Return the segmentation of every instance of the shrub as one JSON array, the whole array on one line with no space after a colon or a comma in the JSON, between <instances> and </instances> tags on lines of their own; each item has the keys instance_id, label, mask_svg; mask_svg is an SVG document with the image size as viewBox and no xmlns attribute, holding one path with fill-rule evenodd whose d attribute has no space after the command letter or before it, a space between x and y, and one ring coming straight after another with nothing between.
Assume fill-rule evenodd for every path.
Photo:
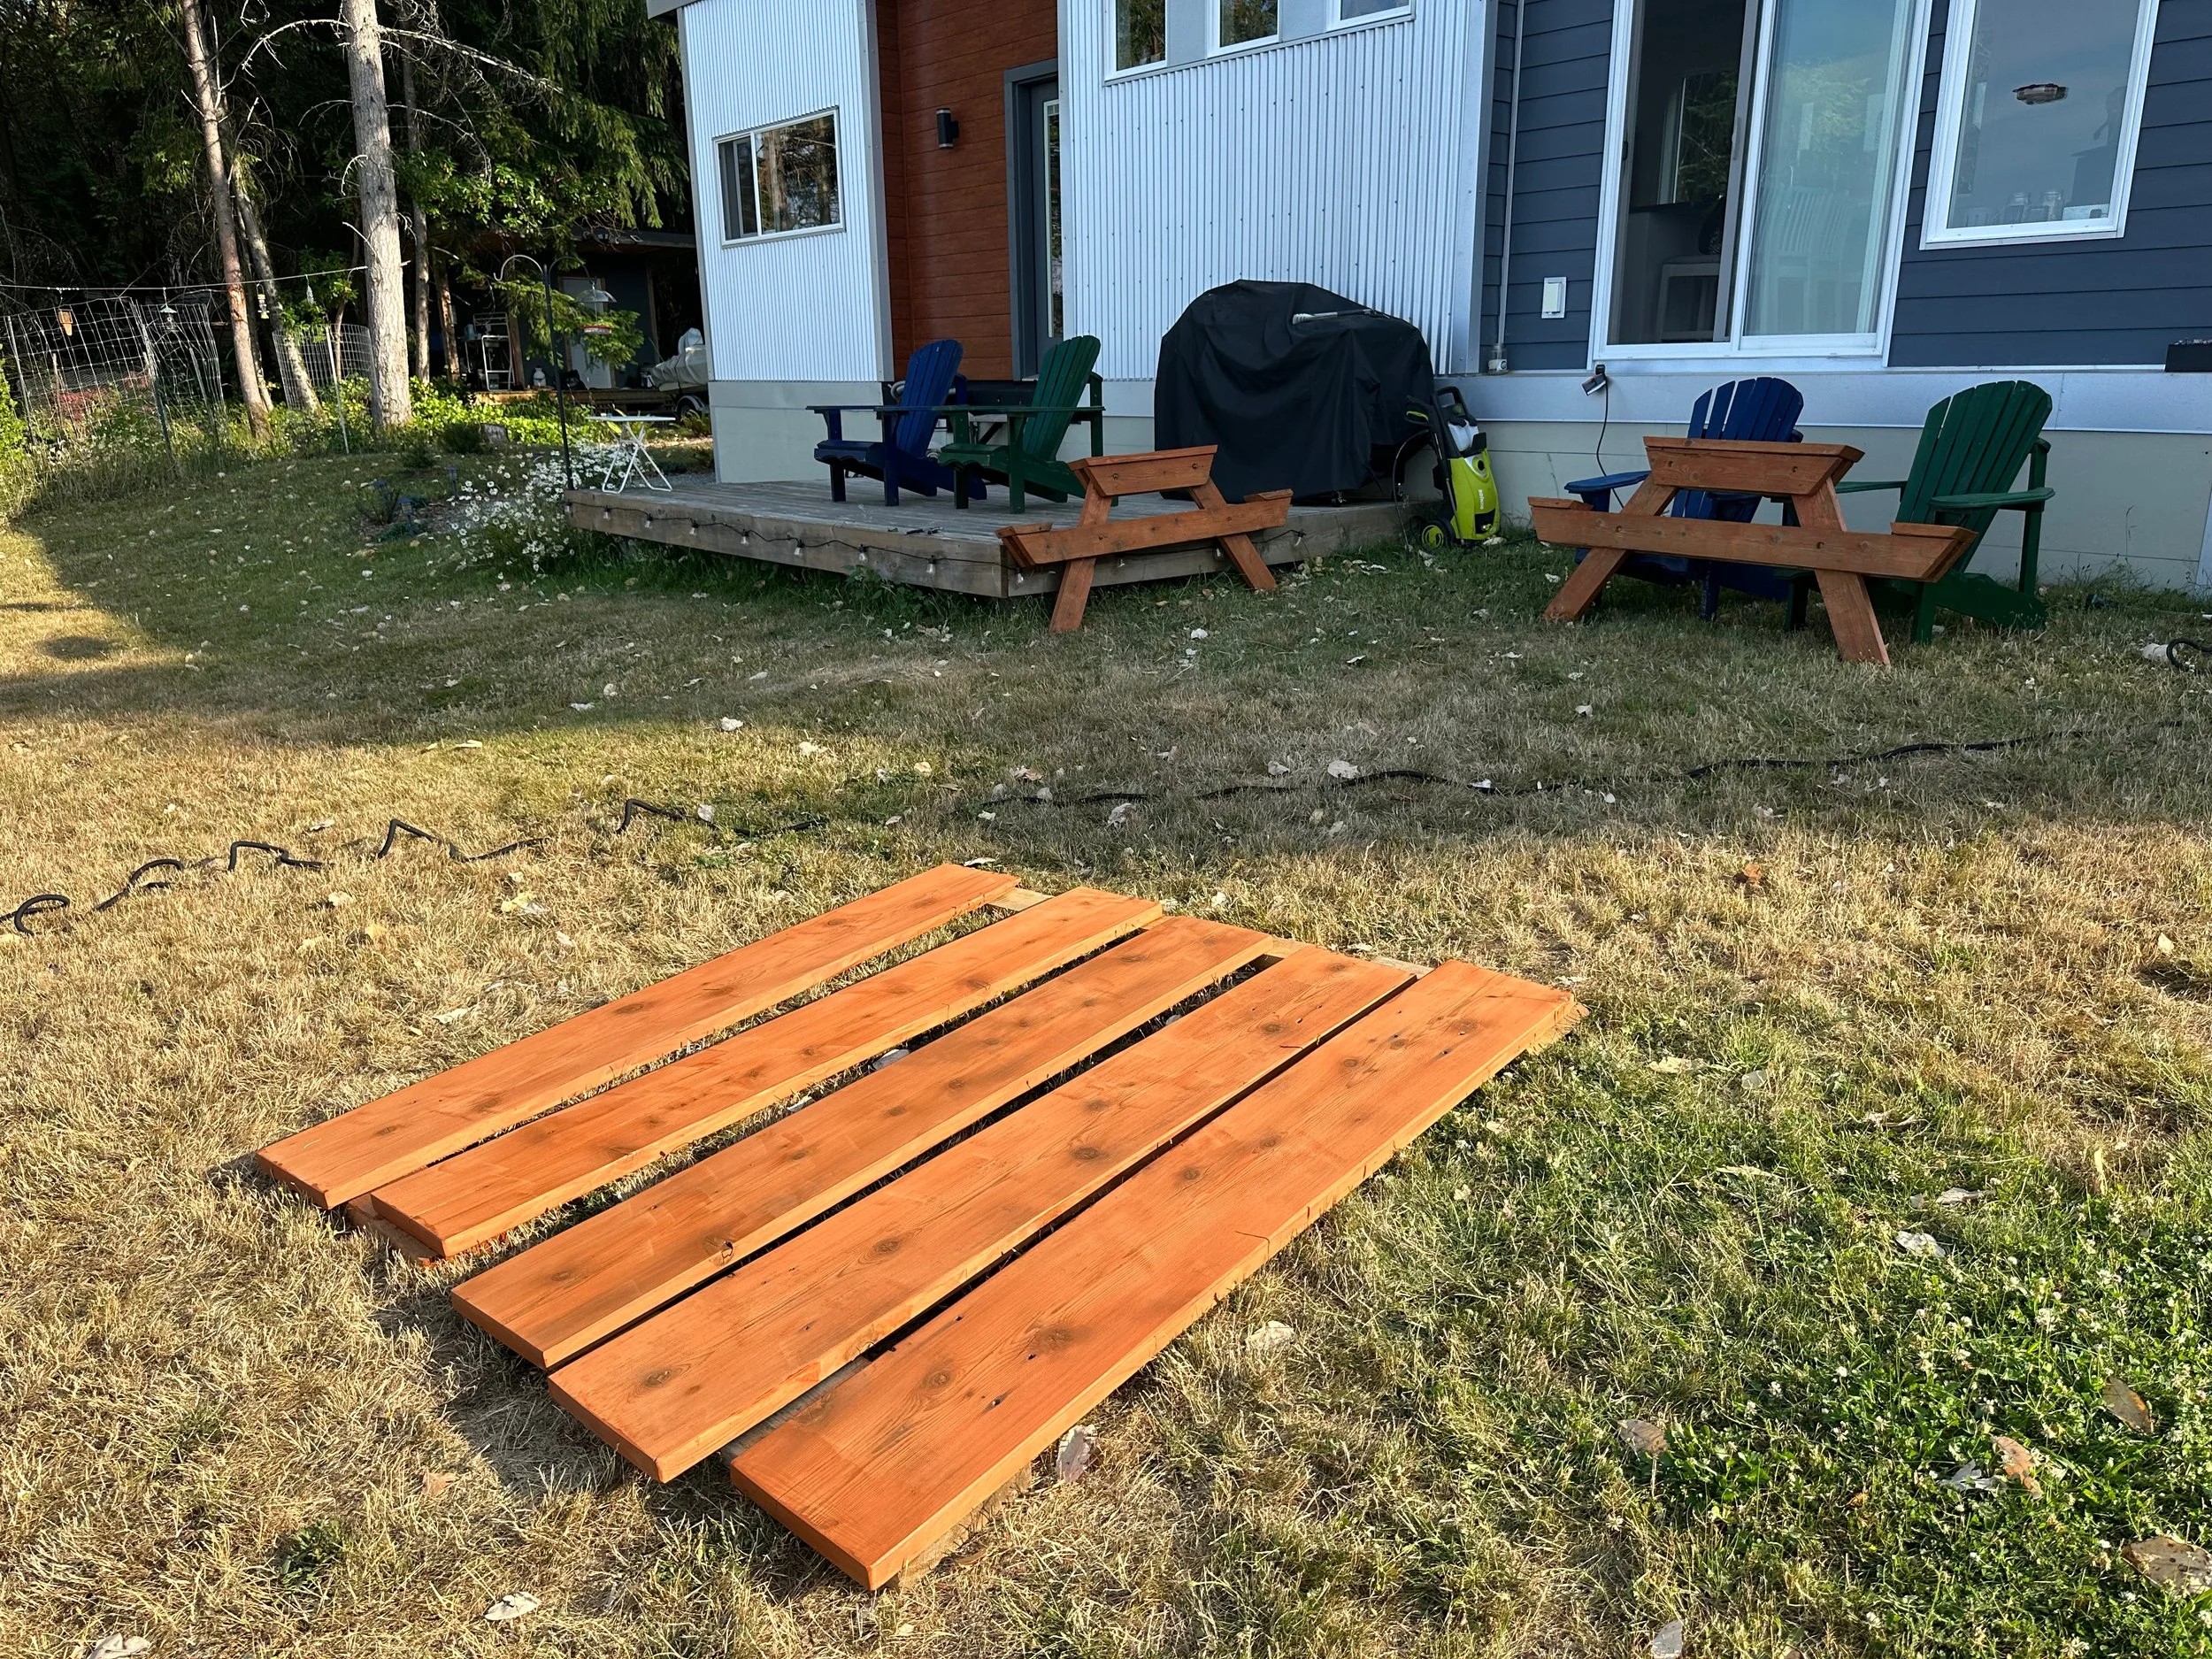
<instances>
[{"instance_id":1,"label":"shrub","mask_svg":"<svg viewBox=\"0 0 2212 1659\"><path fill-rule=\"evenodd\" d=\"M394 429L388 436L388 440L396 450L403 465L410 471L426 470L436 464L441 433L417 420L405 426Z\"/></svg>"},{"instance_id":2,"label":"shrub","mask_svg":"<svg viewBox=\"0 0 2212 1659\"><path fill-rule=\"evenodd\" d=\"M442 426L439 431L439 439L446 450L456 455L471 456L483 453L488 446L484 426L473 421L457 421Z\"/></svg>"}]
</instances>

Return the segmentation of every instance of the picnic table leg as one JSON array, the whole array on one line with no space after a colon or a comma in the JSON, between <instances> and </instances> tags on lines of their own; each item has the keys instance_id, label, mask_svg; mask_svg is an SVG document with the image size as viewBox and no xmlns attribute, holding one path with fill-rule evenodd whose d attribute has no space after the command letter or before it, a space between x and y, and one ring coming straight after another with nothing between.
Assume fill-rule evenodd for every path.
<instances>
[{"instance_id":1,"label":"picnic table leg","mask_svg":"<svg viewBox=\"0 0 2212 1659\"><path fill-rule=\"evenodd\" d=\"M1273 591L1279 587L1249 534L1234 533L1217 539L1249 586L1255 591ZM1221 509L1228 505L1210 477L1191 489L1193 498L1202 510Z\"/></svg>"},{"instance_id":2,"label":"picnic table leg","mask_svg":"<svg viewBox=\"0 0 2212 1659\"><path fill-rule=\"evenodd\" d=\"M1050 623L1050 632L1069 633L1079 629L1092 584L1096 562L1094 558L1071 561L1063 567Z\"/></svg>"},{"instance_id":3,"label":"picnic table leg","mask_svg":"<svg viewBox=\"0 0 2212 1659\"><path fill-rule=\"evenodd\" d=\"M1595 603L1606 584L1630 556L1626 549L1594 548L1575 566L1543 614L1548 620L1578 620L1584 617Z\"/></svg>"},{"instance_id":4,"label":"picnic table leg","mask_svg":"<svg viewBox=\"0 0 2212 1659\"><path fill-rule=\"evenodd\" d=\"M1846 661L1888 666L1890 658L1864 578L1854 572L1819 570L1816 574L1840 656Z\"/></svg>"}]
</instances>

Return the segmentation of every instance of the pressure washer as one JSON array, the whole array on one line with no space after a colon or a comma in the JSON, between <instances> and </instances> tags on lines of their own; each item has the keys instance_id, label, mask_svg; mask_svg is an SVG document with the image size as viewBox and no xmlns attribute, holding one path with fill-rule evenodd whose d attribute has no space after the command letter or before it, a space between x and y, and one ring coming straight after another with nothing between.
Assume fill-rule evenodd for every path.
<instances>
[{"instance_id":1,"label":"pressure washer","mask_svg":"<svg viewBox=\"0 0 2212 1659\"><path fill-rule=\"evenodd\" d=\"M1394 482L1402 503L1405 463L1412 449L1425 441L1437 456L1432 478L1440 498L1437 509L1411 533L1415 546L1428 553L1475 547L1494 534L1499 521L1500 497L1490 464L1486 438L1455 386L1439 381L1430 407L1409 407L1408 418L1425 430L1400 449Z\"/></svg>"}]
</instances>

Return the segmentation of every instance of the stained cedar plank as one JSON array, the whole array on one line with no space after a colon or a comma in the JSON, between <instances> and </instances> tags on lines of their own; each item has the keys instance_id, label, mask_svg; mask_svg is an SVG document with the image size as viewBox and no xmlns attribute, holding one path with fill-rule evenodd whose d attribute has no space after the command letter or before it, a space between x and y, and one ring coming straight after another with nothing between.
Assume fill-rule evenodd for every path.
<instances>
[{"instance_id":1,"label":"stained cedar plank","mask_svg":"<svg viewBox=\"0 0 2212 1659\"><path fill-rule=\"evenodd\" d=\"M735 1483L846 1572L872 1588L883 1586L1317 1217L1515 1056L1563 1031L1580 1011L1565 994L1449 962L1151 1164L860 1372L762 1437L732 1463Z\"/></svg>"},{"instance_id":2,"label":"stained cedar plank","mask_svg":"<svg viewBox=\"0 0 2212 1659\"><path fill-rule=\"evenodd\" d=\"M1078 888L601 1094L375 1191L378 1217L443 1256L459 1253L918 1035L1071 963L1158 918L1158 905L1087 888Z\"/></svg>"},{"instance_id":3,"label":"stained cedar plank","mask_svg":"<svg viewBox=\"0 0 2212 1659\"><path fill-rule=\"evenodd\" d=\"M461 1313L541 1366L559 1364L735 1262L782 1237L834 1204L1276 947L1263 934L1191 918L1172 918L923 1047L899 1065L870 1075L465 1282L454 1294Z\"/></svg>"},{"instance_id":4,"label":"stained cedar plank","mask_svg":"<svg viewBox=\"0 0 2212 1659\"><path fill-rule=\"evenodd\" d=\"M261 1170L328 1209L343 1203L785 1001L975 910L1018 885L1009 876L946 864L808 920L279 1141L257 1155Z\"/></svg>"},{"instance_id":5,"label":"stained cedar plank","mask_svg":"<svg viewBox=\"0 0 2212 1659\"><path fill-rule=\"evenodd\" d=\"M1178 1134L1271 1075L1409 981L1410 975L1317 950L1301 952L617 1338L554 1374L553 1396L643 1471L665 1481L754 1426L1138 1164Z\"/></svg>"}]
</instances>

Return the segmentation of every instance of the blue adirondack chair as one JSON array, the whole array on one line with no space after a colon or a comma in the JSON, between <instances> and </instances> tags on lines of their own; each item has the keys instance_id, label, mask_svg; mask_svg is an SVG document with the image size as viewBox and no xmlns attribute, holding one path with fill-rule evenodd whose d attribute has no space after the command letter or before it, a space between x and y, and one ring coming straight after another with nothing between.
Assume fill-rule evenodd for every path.
<instances>
[{"instance_id":1,"label":"blue adirondack chair","mask_svg":"<svg viewBox=\"0 0 2212 1659\"><path fill-rule=\"evenodd\" d=\"M1686 434L1690 438L1755 442L1802 442L1795 425L1803 409L1803 395L1793 385L1778 378L1763 377L1722 384L1699 397ZM1717 617L1720 588L1724 586L1764 597L1789 601L1794 588L1789 578L1755 566L1735 566L1671 556L1637 555L1624 564L1620 573L1671 585L1701 584L1701 617L1709 621ZM1762 502L1756 495L1683 491L1669 505L1671 517L1751 522ZM1649 475L1639 471L1573 481L1564 487L1599 512L1610 511L1614 491L1632 491ZM1793 511L1786 509L1786 518L1793 522Z\"/></svg>"},{"instance_id":2,"label":"blue adirondack chair","mask_svg":"<svg viewBox=\"0 0 2212 1659\"><path fill-rule=\"evenodd\" d=\"M826 419L826 437L815 449L814 458L830 469L833 500L844 502L849 472L881 479L887 504L898 505L902 486L933 497L940 488L956 489L959 484L952 471L932 458L928 448L939 421L939 408L953 401L964 349L956 340L940 340L923 346L911 356L897 402L874 405L809 406ZM874 415L881 426L881 437L875 441L845 437L841 419L848 412ZM980 481L969 485L976 500L985 498Z\"/></svg>"}]
</instances>

